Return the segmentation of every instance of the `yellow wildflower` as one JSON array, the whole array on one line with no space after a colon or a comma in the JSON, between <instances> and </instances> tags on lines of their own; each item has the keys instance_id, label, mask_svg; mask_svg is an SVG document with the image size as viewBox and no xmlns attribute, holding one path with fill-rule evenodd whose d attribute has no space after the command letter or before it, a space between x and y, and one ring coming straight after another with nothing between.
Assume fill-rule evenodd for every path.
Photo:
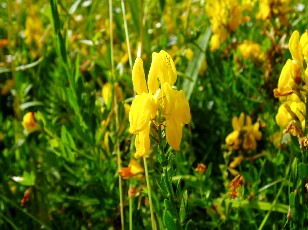
<instances>
[{"instance_id":1,"label":"yellow wildflower","mask_svg":"<svg viewBox=\"0 0 308 230\"><path fill-rule=\"evenodd\" d=\"M197 167L196 167L195 171L199 172L201 174L205 173L207 168L206 165L205 165L202 163L198 163Z\"/></svg>"},{"instance_id":2,"label":"yellow wildflower","mask_svg":"<svg viewBox=\"0 0 308 230\"><path fill-rule=\"evenodd\" d=\"M33 112L29 112L24 115L22 125L27 132L30 133L31 133L39 129L39 127L37 123L35 122L34 118L34 114Z\"/></svg>"},{"instance_id":3,"label":"yellow wildflower","mask_svg":"<svg viewBox=\"0 0 308 230\"><path fill-rule=\"evenodd\" d=\"M251 41L244 41L243 43L238 46L238 49L241 54L243 58L247 59L249 58L262 59L264 57L264 53L263 53L259 44Z\"/></svg>"},{"instance_id":4,"label":"yellow wildflower","mask_svg":"<svg viewBox=\"0 0 308 230\"><path fill-rule=\"evenodd\" d=\"M156 120L162 115L165 119L166 137L168 142L173 149L179 150L182 136L182 128L184 124L188 124L190 120L190 110L188 102L183 91L178 91L172 88L177 78L176 71L174 63L169 54L164 51L160 51L159 53L152 53L152 63L149 72L147 85L146 82L142 59L138 57L135 62L132 73L133 84L137 94L131 106L129 116L130 126L129 131L132 133L137 135L135 141L136 151L135 158L148 156L150 152L150 140L149 135L150 129L150 125L152 121L156 124L163 125L160 120ZM161 90L159 87L159 82L161 86Z\"/></svg>"},{"instance_id":5,"label":"yellow wildflower","mask_svg":"<svg viewBox=\"0 0 308 230\"><path fill-rule=\"evenodd\" d=\"M292 57L293 60L301 67L303 67L303 56L302 47L300 41L300 36L298 31L296 29L292 34L290 39L289 42L289 49L291 53Z\"/></svg>"},{"instance_id":6,"label":"yellow wildflower","mask_svg":"<svg viewBox=\"0 0 308 230\"><path fill-rule=\"evenodd\" d=\"M274 89L274 95L275 97L286 96L292 94L293 92L292 88L295 83L294 82L291 76L292 61L289 58L283 68L278 81L278 88L276 89Z\"/></svg>"},{"instance_id":7,"label":"yellow wildflower","mask_svg":"<svg viewBox=\"0 0 308 230\"><path fill-rule=\"evenodd\" d=\"M120 176L124 179L128 179L139 174L144 172L144 170L137 160L136 160L132 158L129 163L128 167L124 167L119 170L119 172Z\"/></svg>"},{"instance_id":8,"label":"yellow wildflower","mask_svg":"<svg viewBox=\"0 0 308 230\"><path fill-rule=\"evenodd\" d=\"M244 16L243 13L245 10L249 10L252 8L252 4L250 2L234 0L210 0L206 2L206 7L205 5L206 12L210 20L212 26L212 30L213 34L210 41L211 50L215 50L219 48L222 42L223 42L227 39L228 33L232 32L238 28L241 23L249 21L251 19L247 16Z\"/></svg>"},{"instance_id":9,"label":"yellow wildflower","mask_svg":"<svg viewBox=\"0 0 308 230\"><path fill-rule=\"evenodd\" d=\"M240 166L240 164L244 158L242 157L244 156L237 156L239 157L234 157L233 160L229 165L229 167L234 168L238 166L239 164Z\"/></svg>"},{"instance_id":10,"label":"yellow wildflower","mask_svg":"<svg viewBox=\"0 0 308 230\"><path fill-rule=\"evenodd\" d=\"M227 136L225 140L228 148L229 150L233 150L241 148L245 150L252 150L256 149L257 145L256 140L260 140L262 135L262 134L259 130L259 121L254 124L252 124L252 122L251 117L247 115L245 121L245 116L242 112L239 118L235 117L233 117L232 122L232 124L234 131Z\"/></svg>"},{"instance_id":11,"label":"yellow wildflower","mask_svg":"<svg viewBox=\"0 0 308 230\"><path fill-rule=\"evenodd\" d=\"M28 47L31 48L31 54L32 58L34 58L38 56L41 51L42 47L42 37L44 32L43 29L43 24L41 19L38 14L38 9L35 4L31 4L29 8L27 17L26 18L26 28L24 33L26 38L25 41Z\"/></svg>"}]
</instances>

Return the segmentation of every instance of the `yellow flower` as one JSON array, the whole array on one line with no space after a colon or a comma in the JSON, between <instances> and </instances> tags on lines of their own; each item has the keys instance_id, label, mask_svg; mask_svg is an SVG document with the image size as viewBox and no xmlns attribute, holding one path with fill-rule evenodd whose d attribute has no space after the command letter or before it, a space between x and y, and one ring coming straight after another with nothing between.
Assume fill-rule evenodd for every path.
<instances>
[{"instance_id":1,"label":"yellow flower","mask_svg":"<svg viewBox=\"0 0 308 230\"><path fill-rule=\"evenodd\" d=\"M252 4L249 2L234 0L230 1L222 0L208 0L206 2L205 9L208 16L211 22L213 35L210 41L211 50L215 50L219 48L221 44L227 39L228 33L236 30L241 23L249 21L251 19L248 17L243 15L243 11L252 9Z\"/></svg>"},{"instance_id":2,"label":"yellow flower","mask_svg":"<svg viewBox=\"0 0 308 230\"><path fill-rule=\"evenodd\" d=\"M35 4L31 4L29 8L28 14L26 18L26 28L24 33L26 38L25 41L27 45L31 50L31 54L32 58L34 58L38 56L41 52L42 44L43 46L42 40L43 32L44 34L43 28L43 24L41 18L39 17L38 10Z\"/></svg>"},{"instance_id":3,"label":"yellow flower","mask_svg":"<svg viewBox=\"0 0 308 230\"><path fill-rule=\"evenodd\" d=\"M240 166L241 161L244 159L243 156L237 156L239 157L234 157L233 160L229 165L229 167L234 168L238 166L239 164Z\"/></svg>"},{"instance_id":4,"label":"yellow flower","mask_svg":"<svg viewBox=\"0 0 308 230\"><path fill-rule=\"evenodd\" d=\"M144 170L137 160L136 160L132 158L129 163L128 167L124 167L119 170L119 172L120 176L124 179L130 179L132 177L144 172Z\"/></svg>"},{"instance_id":5,"label":"yellow flower","mask_svg":"<svg viewBox=\"0 0 308 230\"><path fill-rule=\"evenodd\" d=\"M302 35L300 39L300 43L302 48L302 52L307 63L308 61L308 30L306 31L302 34Z\"/></svg>"},{"instance_id":6,"label":"yellow flower","mask_svg":"<svg viewBox=\"0 0 308 230\"><path fill-rule=\"evenodd\" d=\"M251 58L255 58L262 59L264 57L264 53L261 50L261 48L259 44L251 41L244 41L243 43L238 46L238 48L240 52L243 57L243 58L247 59L253 57Z\"/></svg>"},{"instance_id":7,"label":"yellow flower","mask_svg":"<svg viewBox=\"0 0 308 230\"><path fill-rule=\"evenodd\" d=\"M240 132L238 131L234 131L228 135L225 140L226 143L229 150L234 149L238 149L240 146L242 142L240 138Z\"/></svg>"},{"instance_id":8,"label":"yellow flower","mask_svg":"<svg viewBox=\"0 0 308 230\"><path fill-rule=\"evenodd\" d=\"M234 131L227 136L225 140L227 145L228 150L233 150L241 148L245 150L252 150L256 149L257 145L256 140L260 140L262 135L262 134L259 130L259 123L257 122L253 125L252 122L251 117L247 115L245 121L245 117L244 113L241 113L239 118L235 117L233 117L232 122L232 124Z\"/></svg>"},{"instance_id":9,"label":"yellow flower","mask_svg":"<svg viewBox=\"0 0 308 230\"><path fill-rule=\"evenodd\" d=\"M164 51L160 51L159 53L152 53L152 61L148 77L148 85L146 82L142 59L138 57L135 62L132 73L132 79L137 95L133 101L131 107L129 114L130 127L129 130L132 133L137 135L135 142L136 149L135 158L144 157L150 155L150 140L149 136L151 120L156 124L162 125L161 120L157 118L162 115L165 119L166 137L169 144L174 150L179 150L182 136L182 126L190 122L190 110L188 102L183 91L178 91L172 88L177 78L175 66L173 61L169 54ZM159 84L161 85L161 89L159 88Z\"/></svg>"},{"instance_id":10,"label":"yellow flower","mask_svg":"<svg viewBox=\"0 0 308 230\"><path fill-rule=\"evenodd\" d=\"M285 103L281 105L280 106L278 110L278 112L275 118L276 120L276 122L278 126L283 128L286 127L291 120L291 117L288 112L286 108L285 107Z\"/></svg>"},{"instance_id":11,"label":"yellow flower","mask_svg":"<svg viewBox=\"0 0 308 230\"><path fill-rule=\"evenodd\" d=\"M288 59L281 72L278 82L278 88L276 89L274 89L274 96L276 97L285 96L289 95L293 93L292 87L294 84L294 82L291 76L292 61L289 59Z\"/></svg>"},{"instance_id":12,"label":"yellow flower","mask_svg":"<svg viewBox=\"0 0 308 230\"><path fill-rule=\"evenodd\" d=\"M35 122L34 118L34 114L33 112L29 112L24 115L22 125L27 132L30 133L31 133L39 129L39 127L37 123Z\"/></svg>"},{"instance_id":13,"label":"yellow flower","mask_svg":"<svg viewBox=\"0 0 308 230\"><path fill-rule=\"evenodd\" d=\"M107 105L113 101L112 94L112 85L108 82L106 83L105 83L102 89L102 96L104 100L104 103ZM118 83L116 81L114 84L114 90L118 101L119 101L123 100L123 93L122 89Z\"/></svg>"},{"instance_id":14,"label":"yellow flower","mask_svg":"<svg viewBox=\"0 0 308 230\"><path fill-rule=\"evenodd\" d=\"M265 20L265 19L269 17L270 13L270 7L269 0L260 0L259 3L259 11L256 17L259 19Z\"/></svg>"},{"instance_id":15,"label":"yellow flower","mask_svg":"<svg viewBox=\"0 0 308 230\"><path fill-rule=\"evenodd\" d=\"M303 56L302 47L300 41L300 36L298 31L296 29L292 34L290 39L289 42L289 49L291 53L293 61L294 59L300 67L303 67Z\"/></svg>"}]
</instances>

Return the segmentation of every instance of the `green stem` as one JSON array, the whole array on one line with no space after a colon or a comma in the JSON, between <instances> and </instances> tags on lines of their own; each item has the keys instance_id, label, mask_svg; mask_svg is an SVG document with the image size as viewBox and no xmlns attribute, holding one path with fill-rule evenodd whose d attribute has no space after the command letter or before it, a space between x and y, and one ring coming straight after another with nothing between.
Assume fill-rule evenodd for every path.
<instances>
[{"instance_id":1,"label":"green stem","mask_svg":"<svg viewBox=\"0 0 308 230\"><path fill-rule=\"evenodd\" d=\"M153 207L151 195L151 188L149 180L148 169L147 164L146 157L143 157L144 163L145 173L147 185L148 193L149 202L151 218L152 229L156 229L154 230L158 229L156 228L156 224L154 218Z\"/></svg>"},{"instance_id":2,"label":"green stem","mask_svg":"<svg viewBox=\"0 0 308 230\"><path fill-rule=\"evenodd\" d=\"M124 0L121 0L122 14L123 12L124 27L125 31L126 39L127 48L129 57L129 62L131 70L132 70L132 56L130 48L130 44L128 31L126 18L125 7Z\"/></svg>"},{"instance_id":3,"label":"green stem","mask_svg":"<svg viewBox=\"0 0 308 230\"><path fill-rule=\"evenodd\" d=\"M280 186L279 190L270 208L267 213L258 229L258 230L262 230L266 223L274 207L275 207L279 197L282 191L284 185L283 181ZM287 166L285 177L289 174L290 164L292 163L289 163L288 168Z\"/></svg>"},{"instance_id":4,"label":"green stem","mask_svg":"<svg viewBox=\"0 0 308 230\"><path fill-rule=\"evenodd\" d=\"M173 190L171 186L172 181L169 177L168 175L168 171L167 169L168 165L162 167L163 169L163 175L166 181L167 186L168 190L168 196L169 200L173 205L174 203L174 195ZM159 145L161 157L162 157L162 161L165 162L167 161L166 156L164 149L162 145L162 133L161 126L158 127L159 137Z\"/></svg>"},{"instance_id":5,"label":"green stem","mask_svg":"<svg viewBox=\"0 0 308 230\"><path fill-rule=\"evenodd\" d=\"M111 66L111 72L113 87L115 82L114 63L113 42L113 29L112 27L113 23L112 4L112 0L109 0L109 7L110 31L110 46ZM121 224L121 229L124 230L124 219L123 200L122 180L122 179L120 175L121 174L118 175L119 183L120 208ZM115 115L116 129L118 133L119 129L118 108L118 107L116 94L114 88L113 89L113 93L114 107ZM116 141L116 147L118 166L118 172L121 168L121 157L119 147L119 138L117 138Z\"/></svg>"},{"instance_id":6,"label":"green stem","mask_svg":"<svg viewBox=\"0 0 308 230\"><path fill-rule=\"evenodd\" d=\"M133 220L133 205L132 200L133 202L133 198L129 193L129 229L132 230L133 228L132 222ZM132 179L130 179L130 190L132 187Z\"/></svg>"}]
</instances>

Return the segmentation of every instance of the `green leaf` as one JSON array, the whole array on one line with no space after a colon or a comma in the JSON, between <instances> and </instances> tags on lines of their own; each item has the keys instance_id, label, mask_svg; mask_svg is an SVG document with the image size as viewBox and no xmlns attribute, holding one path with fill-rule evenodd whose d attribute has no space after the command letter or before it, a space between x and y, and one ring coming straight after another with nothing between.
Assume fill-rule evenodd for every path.
<instances>
[{"instance_id":1,"label":"green leaf","mask_svg":"<svg viewBox=\"0 0 308 230\"><path fill-rule=\"evenodd\" d=\"M164 201L165 209L169 211L172 217L175 219L177 218L177 211L173 204L168 200L166 198Z\"/></svg>"},{"instance_id":2,"label":"green leaf","mask_svg":"<svg viewBox=\"0 0 308 230\"><path fill-rule=\"evenodd\" d=\"M22 185L27 186L33 186L35 185L35 181L36 177L33 171L32 171L29 173L25 171L23 172L23 177L13 176L12 179Z\"/></svg>"},{"instance_id":3,"label":"green leaf","mask_svg":"<svg viewBox=\"0 0 308 230\"><path fill-rule=\"evenodd\" d=\"M186 225L185 228L185 230L194 230L195 228L194 224L192 220L189 220Z\"/></svg>"},{"instance_id":4,"label":"green leaf","mask_svg":"<svg viewBox=\"0 0 308 230\"><path fill-rule=\"evenodd\" d=\"M176 222L173 218L170 212L171 211L166 210L164 213L164 216L163 217L165 225L168 230L176 230L177 228Z\"/></svg>"},{"instance_id":5,"label":"green leaf","mask_svg":"<svg viewBox=\"0 0 308 230\"><path fill-rule=\"evenodd\" d=\"M291 192L290 196L289 197L289 201L291 212L292 219L296 221L298 219L297 210L297 202L298 202L295 194L293 193L295 192Z\"/></svg>"},{"instance_id":6,"label":"green leaf","mask_svg":"<svg viewBox=\"0 0 308 230\"><path fill-rule=\"evenodd\" d=\"M205 32L199 39L197 46L193 50L193 54L194 52L193 58L189 63L185 72L185 75L191 77L188 79L186 77L183 83L183 88L187 98L189 100L193 91L195 85L197 81L198 74L201 67L204 56L209 40L211 36L211 28L208 28Z\"/></svg>"},{"instance_id":7,"label":"green leaf","mask_svg":"<svg viewBox=\"0 0 308 230\"><path fill-rule=\"evenodd\" d=\"M180 207L180 220L182 224L185 220L187 216L188 204L188 193L186 189L183 193L182 198L181 204Z\"/></svg>"},{"instance_id":8,"label":"green leaf","mask_svg":"<svg viewBox=\"0 0 308 230\"><path fill-rule=\"evenodd\" d=\"M82 0L76 0L72 6L71 7L69 11L69 13L70 15L74 14L79 5L80 5L81 1Z\"/></svg>"},{"instance_id":9,"label":"green leaf","mask_svg":"<svg viewBox=\"0 0 308 230\"><path fill-rule=\"evenodd\" d=\"M297 182L298 172L297 166L298 168L298 162L297 164L298 160L297 157L295 157L292 163L291 168L291 183L292 181L294 186L296 186Z\"/></svg>"},{"instance_id":10,"label":"green leaf","mask_svg":"<svg viewBox=\"0 0 308 230\"><path fill-rule=\"evenodd\" d=\"M299 177L303 180L307 178L308 176L308 165L303 163L299 163L298 166L298 173Z\"/></svg>"},{"instance_id":11,"label":"green leaf","mask_svg":"<svg viewBox=\"0 0 308 230\"><path fill-rule=\"evenodd\" d=\"M143 15L139 13L143 11L143 10L140 5L141 1L132 0L128 0L129 4L131 13L133 22L133 26L134 25L138 36L140 36L140 29L141 21L140 16Z\"/></svg>"},{"instance_id":12,"label":"green leaf","mask_svg":"<svg viewBox=\"0 0 308 230\"><path fill-rule=\"evenodd\" d=\"M68 147L73 148L71 149L76 149L76 146L74 141L70 133L67 131L65 126L63 125L61 128L61 139L63 143L64 144Z\"/></svg>"},{"instance_id":13,"label":"green leaf","mask_svg":"<svg viewBox=\"0 0 308 230\"><path fill-rule=\"evenodd\" d=\"M24 110L34 106L45 105L41 102L37 101L30 101L32 102L27 102L20 105L21 110Z\"/></svg>"},{"instance_id":14,"label":"green leaf","mask_svg":"<svg viewBox=\"0 0 308 230\"><path fill-rule=\"evenodd\" d=\"M168 189L165 182L164 178L162 178L160 182L157 178L156 181L158 186L161 192L164 197L164 198L168 198L169 197L168 194Z\"/></svg>"}]
</instances>

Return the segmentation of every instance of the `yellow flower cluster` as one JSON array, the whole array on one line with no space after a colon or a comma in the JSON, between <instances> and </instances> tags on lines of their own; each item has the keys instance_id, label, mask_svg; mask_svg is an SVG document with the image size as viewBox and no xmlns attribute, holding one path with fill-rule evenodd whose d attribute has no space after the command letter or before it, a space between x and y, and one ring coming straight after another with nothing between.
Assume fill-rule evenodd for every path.
<instances>
[{"instance_id":1,"label":"yellow flower cluster","mask_svg":"<svg viewBox=\"0 0 308 230\"><path fill-rule=\"evenodd\" d=\"M132 103L129 115L130 126L129 131L134 134L136 134L135 144L136 148L135 158L144 157L150 155L150 125L152 125L164 127L167 141L172 148L176 150L180 150L180 144L182 136L182 127L190 122L191 117L189 104L183 91L176 90L173 86L177 79L176 69L173 61L169 54L163 50L158 53L154 52L152 55L152 61L148 77L147 84L146 82L142 59L138 57L135 62L133 67L132 76L133 84L137 94Z\"/></svg>"},{"instance_id":2,"label":"yellow flower cluster","mask_svg":"<svg viewBox=\"0 0 308 230\"><path fill-rule=\"evenodd\" d=\"M259 19L264 20L271 17L274 14L279 16L280 17L284 17L286 13L290 10L290 1L288 0L260 0L259 3L259 10L256 17Z\"/></svg>"},{"instance_id":3,"label":"yellow flower cluster","mask_svg":"<svg viewBox=\"0 0 308 230\"><path fill-rule=\"evenodd\" d=\"M36 57L40 54L42 46L42 37L44 32L43 28L43 24L38 14L38 9L33 3L29 8L28 14L26 20L26 28L24 33L26 38L25 41L27 45L31 50L31 57L34 58Z\"/></svg>"},{"instance_id":4,"label":"yellow flower cluster","mask_svg":"<svg viewBox=\"0 0 308 230\"><path fill-rule=\"evenodd\" d=\"M256 141L261 139L262 134L259 130L259 121L252 125L252 120L250 116L247 115L245 120L245 116L242 112L239 117L233 117L232 122L232 124L234 131L227 136L225 140L226 143L229 150L241 149L246 150L255 150L257 146L257 142Z\"/></svg>"},{"instance_id":5,"label":"yellow flower cluster","mask_svg":"<svg viewBox=\"0 0 308 230\"><path fill-rule=\"evenodd\" d=\"M222 42L223 42L227 39L228 33L235 31L240 24L244 22L247 22L251 19L247 16L244 16L243 13L246 10L250 10L252 7L252 3L249 1L244 1L240 2L237 0L210 0L206 2L206 7L205 5L206 12L210 20L212 26L212 30L213 34L210 41L211 50L215 50L219 48Z\"/></svg>"},{"instance_id":6,"label":"yellow flower cluster","mask_svg":"<svg viewBox=\"0 0 308 230\"><path fill-rule=\"evenodd\" d=\"M295 136L302 137L304 134L305 127L306 107L305 105L306 101L306 96L308 76L308 30L300 36L299 31L294 31L289 41L289 49L292 56L292 60L287 60L281 72L278 82L278 87L274 89L274 93L275 97L279 97L281 99L282 103L279 108L276 117L276 121L279 126L284 128L287 127L285 131Z\"/></svg>"},{"instance_id":7,"label":"yellow flower cluster","mask_svg":"<svg viewBox=\"0 0 308 230\"><path fill-rule=\"evenodd\" d=\"M263 59L265 54L263 53L261 49L260 44L257 43L252 41L245 41L242 43L237 47L239 51L243 58L247 59L250 58L259 59L259 60Z\"/></svg>"}]
</instances>

